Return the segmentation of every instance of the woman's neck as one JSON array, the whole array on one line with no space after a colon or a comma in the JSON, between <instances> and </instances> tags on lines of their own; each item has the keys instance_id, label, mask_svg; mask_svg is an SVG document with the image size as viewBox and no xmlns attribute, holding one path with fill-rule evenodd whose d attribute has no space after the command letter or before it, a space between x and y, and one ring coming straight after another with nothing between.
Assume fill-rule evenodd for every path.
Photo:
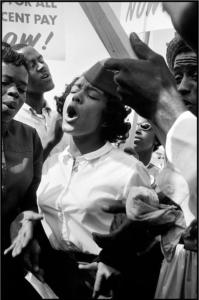
<instances>
[{"instance_id":1,"label":"woman's neck","mask_svg":"<svg viewBox=\"0 0 199 300\"><path fill-rule=\"evenodd\" d=\"M106 142L98 138L100 137L91 136L93 137L87 136L76 137L72 136L70 147L75 156L82 155L95 151L102 147L105 143Z\"/></svg>"},{"instance_id":2,"label":"woman's neck","mask_svg":"<svg viewBox=\"0 0 199 300\"><path fill-rule=\"evenodd\" d=\"M148 165L151 159L152 154L153 150L152 148L151 150L141 151L143 152L138 152L139 158L140 161L146 166Z\"/></svg>"}]
</instances>

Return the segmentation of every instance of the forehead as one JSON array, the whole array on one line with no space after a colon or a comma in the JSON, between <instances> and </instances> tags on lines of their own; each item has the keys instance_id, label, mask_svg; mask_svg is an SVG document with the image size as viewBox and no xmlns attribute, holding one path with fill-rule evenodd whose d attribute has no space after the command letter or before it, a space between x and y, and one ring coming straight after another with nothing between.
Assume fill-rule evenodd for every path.
<instances>
[{"instance_id":1,"label":"forehead","mask_svg":"<svg viewBox=\"0 0 199 300\"><path fill-rule=\"evenodd\" d=\"M192 67L197 66L197 55L193 52L189 52L185 53L181 53L176 56L174 63L174 69L177 68L189 67L194 66Z\"/></svg>"},{"instance_id":2,"label":"forehead","mask_svg":"<svg viewBox=\"0 0 199 300\"><path fill-rule=\"evenodd\" d=\"M138 116L137 119L137 123L149 122L148 121L148 120L140 116Z\"/></svg>"},{"instance_id":3,"label":"forehead","mask_svg":"<svg viewBox=\"0 0 199 300\"><path fill-rule=\"evenodd\" d=\"M26 84L28 83L28 73L26 69L23 65L19 66L16 66L10 63L2 63L2 76L8 76L13 78L18 81L20 81Z\"/></svg>"},{"instance_id":4,"label":"forehead","mask_svg":"<svg viewBox=\"0 0 199 300\"><path fill-rule=\"evenodd\" d=\"M90 90L91 90L95 91L101 95L105 94L104 93L103 91L95 87L88 82L84 76L82 76L73 84L77 85L81 85L81 87L84 87Z\"/></svg>"},{"instance_id":5,"label":"forehead","mask_svg":"<svg viewBox=\"0 0 199 300\"><path fill-rule=\"evenodd\" d=\"M31 46L27 46L29 47L26 47L22 49L22 53L23 53L26 59L26 60L30 61L31 60L36 59L40 56L41 56L39 52L32 47Z\"/></svg>"}]
</instances>

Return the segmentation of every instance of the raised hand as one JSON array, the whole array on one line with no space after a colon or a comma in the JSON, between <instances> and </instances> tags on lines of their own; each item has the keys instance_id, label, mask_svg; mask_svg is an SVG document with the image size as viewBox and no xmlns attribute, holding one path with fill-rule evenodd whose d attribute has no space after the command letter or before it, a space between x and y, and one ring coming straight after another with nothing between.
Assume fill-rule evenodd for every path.
<instances>
[{"instance_id":1,"label":"raised hand","mask_svg":"<svg viewBox=\"0 0 199 300\"><path fill-rule=\"evenodd\" d=\"M132 48L139 59L114 59L112 58L107 60L104 65L108 69L115 70L115 80L118 85L118 92L120 95L123 102L131 107L140 115L148 119L162 131L161 133L165 135L179 115L186 110L177 91L176 84L173 76L170 72L162 56L161 56L153 51L143 42L139 38L134 32L130 36L130 40Z\"/></svg>"},{"instance_id":2,"label":"raised hand","mask_svg":"<svg viewBox=\"0 0 199 300\"><path fill-rule=\"evenodd\" d=\"M33 235L34 223L41 220L44 217L40 214L36 213L32 211L23 211L25 212L20 213L11 224L10 227L10 231L11 245L4 251L4 255L12 251L12 256L14 257L20 254L21 254L22 250L26 247L33 237Z\"/></svg>"}]
</instances>

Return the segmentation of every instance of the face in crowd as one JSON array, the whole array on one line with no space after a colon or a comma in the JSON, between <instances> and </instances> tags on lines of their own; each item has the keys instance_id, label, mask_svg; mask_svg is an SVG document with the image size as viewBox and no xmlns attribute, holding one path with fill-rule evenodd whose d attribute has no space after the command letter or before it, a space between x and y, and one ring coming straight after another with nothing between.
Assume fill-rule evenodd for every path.
<instances>
[{"instance_id":1,"label":"face in crowd","mask_svg":"<svg viewBox=\"0 0 199 300\"><path fill-rule=\"evenodd\" d=\"M6 123L13 119L13 118L16 114L23 104L25 100L28 83L28 73L26 69L23 65L17 66L13 64L9 63L4 63L3 61L2 66L2 122Z\"/></svg>"},{"instance_id":2,"label":"face in crowd","mask_svg":"<svg viewBox=\"0 0 199 300\"><path fill-rule=\"evenodd\" d=\"M89 137L98 135L100 137L101 127L103 122L102 119L102 115L107 103L107 99L104 94L104 92L92 86L82 75L72 86L70 94L68 95L64 104L63 113L63 123L62 125L63 131L68 133L76 137L89 136Z\"/></svg>"},{"instance_id":3,"label":"face in crowd","mask_svg":"<svg viewBox=\"0 0 199 300\"><path fill-rule=\"evenodd\" d=\"M28 65L29 73L28 92L37 93L35 92L43 93L52 90L54 87L54 85L48 66L44 60L41 54L38 53L33 47L29 46L22 48L20 51L24 56Z\"/></svg>"},{"instance_id":4,"label":"face in crowd","mask_svg":"<svg viewBox=\"0 0 199 300\"><path fill-rule=\"evenodd\" d=\"M137 153L146 151L151 149L154 147L155 139L155 134L153 129L151 125L146 119L139 116L138 116L135 134L133 147L134 149Z\"/></svg>"},{"instance_id":5,"label":"face in crowd","mask_svg":"<svg viewBox=\"0 0 199 300\"><path fill-rule=\"evenodd\" d=\"M181 95L184 102L186 106L193 114L197 115L197 61L197 55L193 52L188 52L186 53L181 53L176 56L174 63L174 74L177 85L178 90Z\"/></svg>"}]
</instances>

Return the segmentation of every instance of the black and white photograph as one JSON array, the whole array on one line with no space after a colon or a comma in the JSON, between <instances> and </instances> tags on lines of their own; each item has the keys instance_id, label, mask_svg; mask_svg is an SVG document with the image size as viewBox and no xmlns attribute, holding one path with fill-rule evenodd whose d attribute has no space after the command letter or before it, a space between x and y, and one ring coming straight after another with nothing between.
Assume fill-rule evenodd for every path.
<instances>
[{"instance_id":1,"label":"black and white photograph","mask_svg":"<svg viewBox=\"0 0 199 300\"><path fill-rule=\"evenodd\" d=\"M1 73L1 166L1 300L22 299L34 300L41 299L83 300L101 299L114 300L137 299L198 299L198 261L197 134L198 96L198 1L112 2L27 1L23 2L1 1L2 28L1 51L2 68Z\"/></svg>"}]
</instances>

